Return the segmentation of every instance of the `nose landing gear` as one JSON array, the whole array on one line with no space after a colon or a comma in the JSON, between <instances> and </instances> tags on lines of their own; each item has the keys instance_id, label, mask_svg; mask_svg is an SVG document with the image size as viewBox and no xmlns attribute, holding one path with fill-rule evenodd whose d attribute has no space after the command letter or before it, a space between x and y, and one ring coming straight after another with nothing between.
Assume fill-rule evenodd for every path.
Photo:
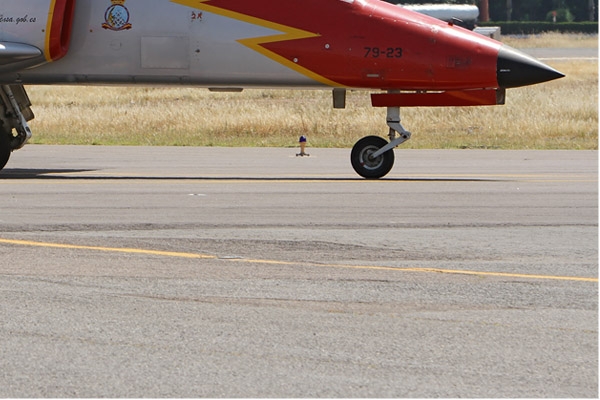
<instances>
[{"instance_id":1,"label":"nose landing gear","mask_svg":"<svg viewBox=\"0 0 600 400\"><path fill-rule=\"evenodd\" d=\"M400 122L400 111L399 107L387 107L387 124L389 127L389 134L390 142L388 143L384 138L376 136L368 136L361 139L354 145L351 154L351 163L355 171L361 176L367 179L377 179L382 177L389 173L393 166L395 159L393 149L407 140L411 138L411 133L404 129Z\"/></svg>"}]
</instances>

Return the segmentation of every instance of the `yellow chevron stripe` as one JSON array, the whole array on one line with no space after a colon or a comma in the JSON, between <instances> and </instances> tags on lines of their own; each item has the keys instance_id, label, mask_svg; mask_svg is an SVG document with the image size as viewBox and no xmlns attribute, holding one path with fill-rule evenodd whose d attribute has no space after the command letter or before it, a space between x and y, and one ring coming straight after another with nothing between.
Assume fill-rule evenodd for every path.
<instances>
[{"instance_id":1,"label":"yellow chevron stripe","mask_svg":"<svg viewBox=\"0 0 600 400\"><path fill-rule=\"evenodd\" d=\"M56 0L50 0L50 7L48 12L48 16L46 29L45 44L45 57L48 62L52 62L51 56L50 45L50 37L51 33L55 7Z\"/></svg>"},{"instance_id":2,"label":"yellow chevron stripe","mask_svg":"<svg viewBox=\"0 0 600 400\"><path fill-rule=\"evenodd\" d=\"M266 49L261 44L283 41L315 37L319 37L319 34L314 33L269 21L229 10L206 4L207 0L170 0L174 3L208 12L274 30L280 31L285 33L255 38L241 39L238 42L267 57L320 83L331 86L338 87L342 85L326 78L276 53Z\"/></svg>"}]
</instances>

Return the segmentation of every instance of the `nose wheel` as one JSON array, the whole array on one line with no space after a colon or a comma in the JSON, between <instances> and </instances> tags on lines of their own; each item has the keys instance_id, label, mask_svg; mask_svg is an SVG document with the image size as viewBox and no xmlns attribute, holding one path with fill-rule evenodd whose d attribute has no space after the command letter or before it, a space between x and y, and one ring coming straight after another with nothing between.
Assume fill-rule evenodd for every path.
<instances>
[{"instance_id":1,"label":"nose wheel","mask_svg":"<svg viewBox=\"0 0 600 400\"><path fill-rule=\"evenodd\" d=\"M382 177L389 173L393 166L395 158L393 149L399 145L410 139L411 135L400 123L400 111L399 107L387 107L387 124L389 128L389 134L390 142L388 143L384 138L376 136L368 136L361 139L356 143L352 149L351 156L351 163L355 171L361 176L368 179L377 179Z\"/></svg>"},{"instance_id":2,"label":"nose wheel","mask_svg":"<svg viewBox=\"0 0 600 400\"><path fill-rule=\"evenodd\" d=\"M384 138L376 136L368 136L359 140L354 146L351 153L351 163L355 171L361 176L368 179L377 179L383 177L392 169L395 158L393 150L391 149L379 155L375 155L379 150L389 143Z\"/></svg>"}]
</instances>

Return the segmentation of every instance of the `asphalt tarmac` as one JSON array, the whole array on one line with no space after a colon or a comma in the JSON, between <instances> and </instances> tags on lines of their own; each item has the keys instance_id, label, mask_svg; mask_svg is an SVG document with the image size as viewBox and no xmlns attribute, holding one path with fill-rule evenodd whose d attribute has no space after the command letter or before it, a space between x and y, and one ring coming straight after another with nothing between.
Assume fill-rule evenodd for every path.
<instances>
[{"instance_id":1,"label":"asphalt tarmac","mask_svg":"<svg viewBox=\"0 0 600 400\"><path fill-rule=\"evenodd\" d=\"M574 61L598 61L598 48L523 48L522 51L543 61L565 61L569 60Z\"/></svg>"},{"instance_id":2,"label":"asphalt tarmac","mask_svg":"<svg viewBox=\"0 0 600 400\"><path fill-rule=\"evenodd\" d=\"M375 182L359 179L350 166L348 149L308 149L310 157L295 157L296 149L28 146L16 153L0 176L0 397L598 397L598 152L590 151L396 150L396 166L386 178Z\"/></svg>"}]
</instances>

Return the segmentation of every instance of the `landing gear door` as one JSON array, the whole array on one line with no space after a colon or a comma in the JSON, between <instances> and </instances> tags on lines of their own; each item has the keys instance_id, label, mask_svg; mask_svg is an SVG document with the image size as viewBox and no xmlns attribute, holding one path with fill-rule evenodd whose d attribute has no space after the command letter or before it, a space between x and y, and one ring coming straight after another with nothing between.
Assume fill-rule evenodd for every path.
<instances>
[{"instance_id":1,"label":"landing gear door","mask_svg":"<svg viewBox=\"0 0 600 400\"><path fill-rule=\"evenodd\" d=\"M0 12L0 44L19 44L38 48L43 54L43 58L48 62L59 60L68 53L71 36L76 0L20 0L22 1L3 2ZM0 59L3 56L0 51Z\"/></svg>"}]
</instances>

